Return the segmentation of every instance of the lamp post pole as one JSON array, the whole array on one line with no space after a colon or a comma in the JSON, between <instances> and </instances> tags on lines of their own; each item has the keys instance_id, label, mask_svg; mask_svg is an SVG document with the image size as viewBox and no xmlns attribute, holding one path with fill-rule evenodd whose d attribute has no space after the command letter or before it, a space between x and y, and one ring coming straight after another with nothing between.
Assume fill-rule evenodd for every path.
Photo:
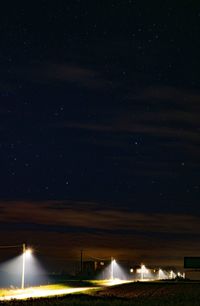
<instances>
[{"instance_id":1,"label":"lamp post pole","mask_svg":"<svg viewBox=\"0 0 200 306\"><path fill-rule=\"evenodd\" d=\"M22 276L21 285L21 289L24 289L24 285L25 273L25 266L26 252L26 247L24 242L23 245L23 253L22 257L23 255L22 262Z\"/></svg>"},{"instance_id":2,"label":"lamp post pole","mask_svg":"<svg viewBox=\"0 0 200 306\"><path fill-rule=\"evenodd\" d=\"M113 277L114 271L114 265L113 267L114 263L114 260L112 256L111 259L111 280L113 280L114 276Z\"/></svg>"}]
</instances>

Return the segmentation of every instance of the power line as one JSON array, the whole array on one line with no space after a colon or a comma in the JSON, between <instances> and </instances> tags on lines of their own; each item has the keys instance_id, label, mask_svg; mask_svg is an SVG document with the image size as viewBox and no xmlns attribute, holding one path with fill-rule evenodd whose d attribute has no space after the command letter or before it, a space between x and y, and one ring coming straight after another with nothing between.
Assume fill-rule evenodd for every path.
<instances>
[{"instance_id":1,"label":"power line","mask_svg":"<svg viewBox=\"0 0 200 306\"><path fill-rule=\"evenodd\" d=\"M1 249L11 248L15 248L22 247L22 244L18 245L5 245L7 246L4 245L0 246Z\"/></svg>"},{"instance_id":2,"label":"power line","mask_svg":"<svg viewBox=\"0 0 200 306\"><path fill-rule=\"evenodd\" d=\"M110 257L102 258L100 258L96 257L88 256L88 258L96 260L103 261L110 260Z\"/></svg>"}]
</instances>

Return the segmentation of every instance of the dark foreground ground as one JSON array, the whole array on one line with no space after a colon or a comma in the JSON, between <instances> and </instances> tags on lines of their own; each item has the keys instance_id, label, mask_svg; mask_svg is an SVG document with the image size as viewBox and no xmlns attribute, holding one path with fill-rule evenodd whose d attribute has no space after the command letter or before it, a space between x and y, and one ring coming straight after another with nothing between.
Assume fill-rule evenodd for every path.
<instances>
[{"instance_id":1,"label":"dark foreground ground","mask_svg":"<svg viewBox=\"0 0 200 306\"><path fill-rule=\"evenodd\" d=\"M131 283L107 288L103 288L86 295L85 294L69 295L56 298L44 298L32 300L3 302L0 305L14 306L108 306L137 306L142 305L147 306L166 305L183 306L181 305L194 306L200 306L200 283L179 283L173 282L169 283L163 282L142 283L139 282L135 283Z\"/></svg>"}]
</instances>

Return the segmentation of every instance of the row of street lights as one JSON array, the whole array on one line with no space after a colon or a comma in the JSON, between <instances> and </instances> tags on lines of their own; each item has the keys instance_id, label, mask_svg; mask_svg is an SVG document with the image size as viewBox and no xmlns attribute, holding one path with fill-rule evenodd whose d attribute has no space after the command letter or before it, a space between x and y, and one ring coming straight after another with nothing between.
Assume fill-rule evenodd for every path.
<instances>
[{"instance_id":1,"label":"row of street lights","mask_svg":"<svg viewBox=\"0 0 200 306\"><path fill-rule=\"evenodd\" d=\"M29 248L27 248L25 243L23 243L22 246L22 265L21 284L21 289L24 289L25 287L25 280L26 262L26 258L27 260L30 256L32 252L33 251ZM151 274L144 264L143 263L139 269L137 269L137 273L139 273L141 277L141 280L144 280L146 275ZM114 279L114 271L116 263L116 260L112 257L111 256L110 275L110 280L113 281ZM158 272L158 279L162 279L167 277L165 277L165 273L163 270L159 269ZM166 274L169 274L167 278L172 279L176 277L176 274L172 271ZM184 278L184 273L182 276L179 272L177 275ZM132 273L134 272L133 268L131 268L130 271ZM10 246L13 247L19 247L19 245L17 246ZM154 272L156 272L155 269Z\"/></svg>"},{"instance_id":2,"label":"row of street lights","mask_svg":"<svg viewBox=\"0 0 200 306\"><path fill-rule=\"evenodd\" d=\"M26 246L24 242L22 246L23 248L23 252L22 257L23 255L22 262L22 272L21 285L21 289L24 289L25 285L25 275L26 265L26 261L32 252L33 251L29 248L26 248ZM170 271L166 278L166 273L161 269L159 269L158 272L158 279L162 279L167 278L172 279L176 277L178 275L179 277L183 277L184 279L184 273L182 276L180 272L176 275L173 271ZM144 264L142 264L140 268L141 269L137 269L137 274L138 272L141 276L141 280L144 280L146 275L151 274L149 268L148 270ZM114 271L116 263L116 260L112 257L111 256L110 275L110 280L113 281L114 281ZM133 273L133 269L131 267L130 272Z\"/></svg>"},{"instance_id":3,"label":"row of street lights","mask_svg":"<svg viewBox=\"0 0 200 306\"><path fill-rule=\"evenodd\" d=\"M162 269L156 270L152 270L152 271L146 268L146 266L142 264L140 268L136 270L136 272L140 274L141 280L144 280L146 276L149 276L149 279L151 279L153 273L157 273L158 277L158 279L175 279L177 276L181 278L185 278L185 274L183 273L182 275L179 271L177 274L173 271L172 270L167 272L168 271L163 271ZM130 272L133 273L134 271L131 267ZM153 279L155 279L154 276Z\"/></svg>"},{"instance_id":4,"label":"row of street lights","mask_svg":"<svg viewBox=\"0 0 200 306\"><path fill-rule=\"evenodd\" d=\"M177 274L173 271L172 270L168 272L161 269L157 270L151 270L147 268L146 267L144 264L141 264L140 268L136 270L136 274L137 272L140 276L141 281L142 280L160 279L175 279L177 276L184 279L185 278L185 274L183 273L182 275L179 271ZM112 257L111 256L110 274L110 280L113 281L114 279L114 268L116 265L116 260ZM132 268L130 268L130 273L134 273L134 269ZM156 274L156 279L155 276L155 272Z\"/></svg>"}]
</instances>

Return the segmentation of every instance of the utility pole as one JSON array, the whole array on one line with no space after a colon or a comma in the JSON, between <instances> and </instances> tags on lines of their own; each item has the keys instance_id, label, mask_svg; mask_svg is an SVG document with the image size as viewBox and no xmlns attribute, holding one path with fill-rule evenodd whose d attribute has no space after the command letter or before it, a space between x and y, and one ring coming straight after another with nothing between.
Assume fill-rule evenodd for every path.
<instances>
[{"instance_id":1,"label":"utility pole","mask_svg":"<svg viewBox=\"0 0 200 306\"><path fill-rule=\"evenodd\" d=\"M81 250L80 259L80 270L82 276L83 270L83 250Z\"/></svg>"}]
</instances>

